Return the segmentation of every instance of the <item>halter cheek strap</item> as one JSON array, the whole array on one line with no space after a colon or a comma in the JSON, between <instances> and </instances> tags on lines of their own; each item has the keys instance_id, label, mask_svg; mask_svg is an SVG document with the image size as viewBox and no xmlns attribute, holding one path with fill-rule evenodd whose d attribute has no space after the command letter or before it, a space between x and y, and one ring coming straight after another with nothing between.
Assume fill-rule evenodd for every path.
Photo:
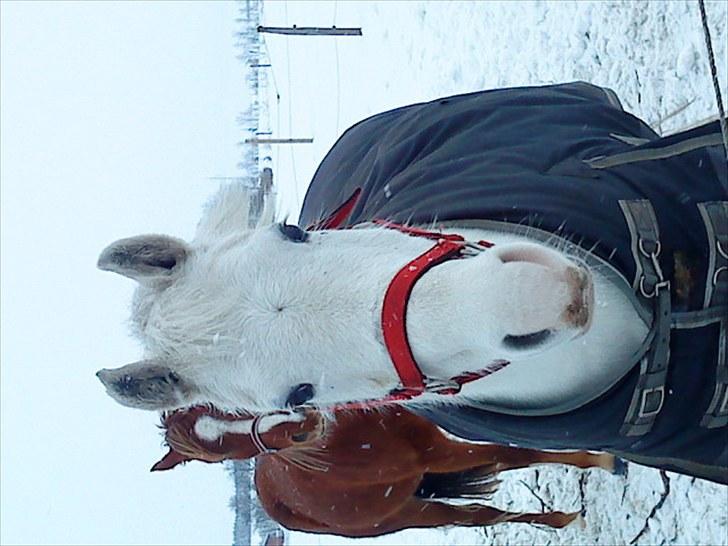
<instances>
[{"instance_id":1,"label":"halter cheek strap","mask_svg":"<svg viewBox=\"0 0 728 546\"><path fill-rule=\"evenodd\" d=\"M384 297L381 323L385 344L401 383L401 387L391 392L385 400L389 401L410 399L425 393L433 393L441 395L451 395L459 393L464 384L480 379L497 371L508 365L507 361L499 360L482 369L470 372L466 372L443 381L434 381L424 375L415 360L408 339L406 329L406 314L410 296L416 282L427 272L434 267L448 260L464 258L492 247L492 243L485 241L474 243L467 242L460 234L445 234L406 226L382 220L373 220L375 224L402 232L411 236L429 239L436 241L431 248L405 265L394 277L390 283Z\"/></svg>"},{"instance_id":2,"label":"halter cheek strap","mask_svg":"<svg viewBox=\"0 0 728 546\"><path fill-rule=\"evenodd\" d=\"M406 312L410 296L416 282L431 268L460 254L461 246L458 242L443 239L427 251L410 262L396 274L390 283L385 294L382 308L381 321L384 341L404 389L425 390L425 379L416 362L409 344L406 331Z\"/></svg>"}]
</instances>

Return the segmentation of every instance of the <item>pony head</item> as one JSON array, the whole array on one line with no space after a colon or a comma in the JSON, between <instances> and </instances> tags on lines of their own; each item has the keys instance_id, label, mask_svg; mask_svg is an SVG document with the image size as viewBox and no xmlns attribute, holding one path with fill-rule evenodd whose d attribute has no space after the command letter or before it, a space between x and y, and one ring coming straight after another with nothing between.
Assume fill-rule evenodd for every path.
<instances>
[{"instance_id":1,"label":"pony head","mask_svg":"<svg viewBox=\"0 0 728 546\"><path fill-rule=\"evenodd\" d=\"M228 412L243 410L264 413L309 403L323 408L346 402L383 398L400 383L382 339L381 320L383 297L394 274L431 247L431 241L381 227L307 232L293 225L273 224L270 218L251 230L248 225L249 194L242 188L230 185L212 199L191 243L166 235L145 235L118 240L102 252L97 265L138 282L132 308L132 328L143 344L146 356L138 362L97 374L111 396L120 403L135 408L166 411L206 403ZM583 264L544 244L500 235L495 247L468 259L447 261L427 272L412 289L407 314L407 334L416 361L429 377L447 378L467 370L481 369L489 361L527 358L575 338L588 330L592 311L591 276Z\"/></svg>"},{"instance_id":2,"label":"pony head","mask_svg":"<svg viewBox=\"0 0 728 546\"><path fill-rule=\"evenodd\" d=\"M249 459L261 454L261 447L271 452L295 448L303 449L322 437L324 433L324 421L321 414L312 411L290 415L271 415L262 417L258 424L254 425L254 417L250 415L236 415L223 413L208 407L197 406L184 410L179 410L162 414L161 427L164 431L165 442L170 451L152 467L152 471L168 470L182 463L194 460L212 463L228 460L240 460ZM252 437L253 426L257 426L258 442Z\"/></svg>"}]
</instances>

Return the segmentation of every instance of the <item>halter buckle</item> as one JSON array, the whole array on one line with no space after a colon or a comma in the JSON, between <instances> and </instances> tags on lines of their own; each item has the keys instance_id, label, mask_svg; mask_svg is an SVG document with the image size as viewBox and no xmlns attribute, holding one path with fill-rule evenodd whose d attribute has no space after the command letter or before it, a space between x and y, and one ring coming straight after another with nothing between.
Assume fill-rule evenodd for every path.
<instances>
[{"instance_id":1,"label":"halter buckle","mask_svg":"<svg viewBox=\"0 0 728 546\"><path fill-rule=\"evenodd\" d=\"M464 257L473 257L478 255L489 248L491 246L487 246L484 241L481 242L463 241L462 246L461 255Z\"/></svg>"},{"instance_id":2,"label":"halter buckle","mask_svg":"<svg viewBox=\"0 0 728 546\"><path fill-rule=\"evenodd\" d=\"M664 403L665 395L665 385L661 385L657 387L644 390L642 394L640 406L638 414L638 418L652 417L658 414L661 410Z\"/></svg>"}]
</instances>

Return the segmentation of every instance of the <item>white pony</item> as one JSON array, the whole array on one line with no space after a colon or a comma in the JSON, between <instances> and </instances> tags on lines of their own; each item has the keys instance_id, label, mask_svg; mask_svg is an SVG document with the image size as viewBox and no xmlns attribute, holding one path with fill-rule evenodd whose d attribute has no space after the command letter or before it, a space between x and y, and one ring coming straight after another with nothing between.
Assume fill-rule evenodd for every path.
<instances>
[{"instance_id":1,"label":"white pony","mask_svg":"<svg viewBox=\"0 0 728 546\"><path fill-rule=\"evenodd\" d=\"M111 396L124 405L153 410L167 410L206 402L224 410L272 411L303 402L325 407L338 403L381 398L398 386L399 380L383 342L380 321L384 293L395 272L432 245L429 241L375 225L359 229L306 232L291 226L270 224L247 230L249 194L241 187L227 186L212 199L191 243L163 235L144 235L116 241L102 252L97 266L135 279L139 284L134 300L132 322L145 350L145 359L115 370L102 370L98 374ZM637 350L648 329L621 291L597 270L590 270L582 261L569 255L569 244L554 236L547 245L529 238L527 229L521 236L463 228L457 232L474 242L485 238L495 246L471 258L447 262L430 270L413 288L406 317L407 333L414 356L423 373L430 378L448 378L501 358L511 362L507 369L465 386L460 394L446 399L453 403L488 401L516 405L552 403L569 396L596 375L607 373L611 362L623 360ZM426 403L436 395L424 394L416 403Z\"/></svg>"}]
</instances>

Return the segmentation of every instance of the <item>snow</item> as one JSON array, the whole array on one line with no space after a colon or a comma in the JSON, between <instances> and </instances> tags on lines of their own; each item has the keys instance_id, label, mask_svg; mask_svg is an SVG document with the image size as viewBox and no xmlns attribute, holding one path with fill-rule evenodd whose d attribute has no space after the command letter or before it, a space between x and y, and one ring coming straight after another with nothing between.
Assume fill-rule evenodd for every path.
<instances>
[{"instance_id":1,"label":"snow","mask_svg":"<svg viewBox=\"0 0 728 546\"><path fill-rule=\"evenodd\" d=\"M315 168L343 130L367 116L399 106L482 89L583 80L614 89L625 107L664 135L717 114L697 2L682 0L667 2L606 1L592 2L265 2L264 25L362 27L361 38L288 37L266 36L276 89L282 98L278 105L271 93L271 125L280 135L315 138L313 145L273 149L273 164L282 212L294 220ZM628 479L600 471L549 466L507 473L492 503L503 509L532 511L548 508L573 512L585 507L585 528L573 527L558 531L525 524L509 523L483 529L411 530L384 537L359 541L369 544L609 544L728 544L728 487L668 473L669 492L662 501L665 483L657 470L630 464ZM724 100L728 92L728 2L705 2ZM350 544L357 540L292 533L293 544Z\"/></svg>"}]
</instances>

